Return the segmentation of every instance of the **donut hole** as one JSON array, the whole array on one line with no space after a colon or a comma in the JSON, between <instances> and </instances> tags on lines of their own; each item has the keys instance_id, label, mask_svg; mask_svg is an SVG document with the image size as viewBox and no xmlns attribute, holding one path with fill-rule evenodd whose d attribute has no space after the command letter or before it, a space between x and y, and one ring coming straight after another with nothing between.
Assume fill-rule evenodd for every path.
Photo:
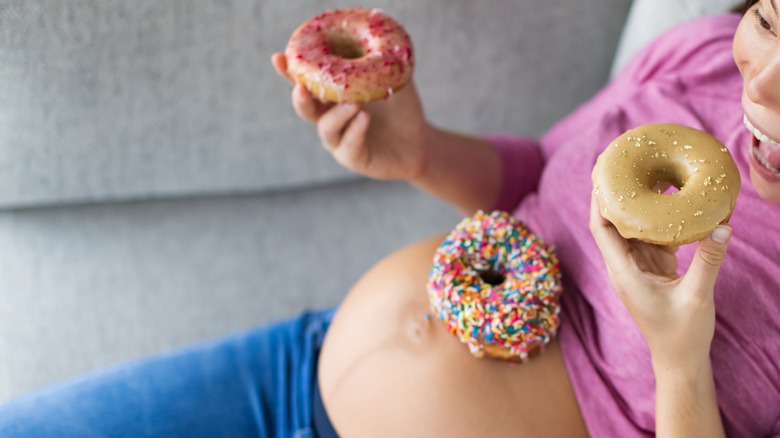
<instances>
[{"instance_id":1,"label":"donut hole","mask_svg":"<svg viewBox=\"0 0 780 438\"><path fill-rule=\"evenodd\" d=\"M350 36L338 33L331 33L325 37L325 41L324 42L330 54L346 59L356 59L365 56L365 52L360 42Z\"/></svg>"},{"instance_id":2,"label":"donut hole","mask_svg":"<svg viewBox=\"0 0 780 438\"><path fill-rule=\"evenodd\" d=\"M670 171L666 169L655 170L650 172L648 185L652 187L652 191L658 193L658 194L671 195L681 190L684 186L684 176L682 172L674 171L675 170Z\"/></svg>"},{"instance_id":3,"label":"donut hole","mask_svg":"<svg viewBox=\"0 0 780 438\"><path fill-rule=\"evenodd\" d=\"M670 195L675 193L679 191L681 187L678 187L671 183L666 181L657 181L653 187L652 190L657 193L666 195Z\"/></svg>"},{"instance_id":4,"label":"donut hole","mask_svg":"<svg viewBox=\"0 0 780 438\"><path fill-rule=\"evenodd\" d=\"M505 275L493 268L487 268L489 269L479 272L479 275L482 281L493 286L497 286L502 284L506 279Z\"/></svg>"}]
</instances>

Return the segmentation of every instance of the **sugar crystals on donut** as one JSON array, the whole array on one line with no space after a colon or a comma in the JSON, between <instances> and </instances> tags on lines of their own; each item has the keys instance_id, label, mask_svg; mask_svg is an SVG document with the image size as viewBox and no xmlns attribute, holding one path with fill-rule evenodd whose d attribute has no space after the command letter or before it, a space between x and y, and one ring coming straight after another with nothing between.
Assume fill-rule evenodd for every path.
<instances>
[{"instance_id":1,"label":"sugar crystals on donut","mask_svg":"<svg viewBox=\"0 0 780 438\"><path fill-rule=\"evenodd\" d=\"M727 148L718 140L705 132L686 126L674 124L653 124L641 126L626 132L611 142L597 160L592 172L593 190L603 217L610 221L624 238L635 238L651 243L663 245L680 245L696 241L710 234L718 224L728 220L734 208L741 183L740 174ZM657 187L674 186L678 191L666 194Z\"/></svg>"}]
</instances>

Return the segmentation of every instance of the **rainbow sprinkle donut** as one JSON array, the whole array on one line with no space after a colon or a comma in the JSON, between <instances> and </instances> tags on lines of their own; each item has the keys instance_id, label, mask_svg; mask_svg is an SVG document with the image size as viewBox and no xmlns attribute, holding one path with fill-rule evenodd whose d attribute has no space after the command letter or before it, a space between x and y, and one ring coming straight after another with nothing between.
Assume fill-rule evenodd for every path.
<instances>
[{"instance_id":1,"label":"rainbow sprinkle donut","mask_svg":"<svg viewBox=\"0 0 780 438\"><path fill-rule=\"evenodd\" d=\"M446 238L435 254L427 288L433 311L440 320L444 321L449 332L468 345L470 352L477 358L488 357L524 363L530 357L541 352L543 348L556 334L560 321L559 297L562 291L561 277L557 258L550 248L525 225L507 212L495 211L488 215L479 210L473 217L463 219Z\"/></svg>"}]
</instances>

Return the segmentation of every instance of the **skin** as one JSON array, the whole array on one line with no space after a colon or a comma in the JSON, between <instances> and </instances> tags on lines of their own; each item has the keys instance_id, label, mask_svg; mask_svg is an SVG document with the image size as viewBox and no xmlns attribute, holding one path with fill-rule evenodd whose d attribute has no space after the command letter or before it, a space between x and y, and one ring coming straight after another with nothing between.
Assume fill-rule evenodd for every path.
<instances>
[{"instance_id":1,"label":"skin","mask_svg":"<svg viewBox=\"0 0 780 438\"><path fill-rule=\"evenodd\" d=\"M740 24L734 39L734 59L744 79L742 105L745 113L752 123L768 136L776 140L780 140L780 40L777 33L780 28L780 1L763 0L756 3L745 15ZM751 166L751 182L761 197L773 203L780 203L780 181L769 181L763 178Z\"/></svg>"},{"instance_id":2,"label":"skin","mask_svg":"<svg viewBox=\"0 0 780 438\"><path fill-rule=\"evenodd\" d=\"M441 238L415 244L381 261L357 283L340 308L324 344L320 360L320 375L324 404L338 432L343 436L407 436L411 433L433 436L475 430L488 437L484 427L500 427L503 421L483 422L487 415L506 415L507 432L540 436L553 429L551 436L582 436L586 434L558 344L553 342L546 352L526 365L513 367L494 361L476 360L438 325L420 317L428 310L424 286L432 254ZM650 348L656 380L656 436L714 437L725 436L717 404L709 354L715 326L714 283L725 257L732 230L726 223L698 243L695 256L686 274L677 276L676 247L662 247L622 238L613 225L592 208L590 229L603 257L613 287L637 323ZM292 104L300 118L316 125L324 147L346 168L374 179L403 179L466 212L490 208L500 193L502 166L496 151L482 140L436 128L427 121L413 83L386 100L361 106L318 103L301 85L293 88ZM750 121L769 137L780 140L780 17L777 0L760 0L743 16L734 39L734 59L744 79L743 108ZM780 203L780 182L767 179L751 167L751 183L761 197L770 203ZM285 55L276 53L271 61L280 76L287 79ZM500 412L504 406L540 406L527 416L522 409ZM491 397L484 403L483 385L489 385ZM544 386L535 392L525 390L540 381ZM452 422L434 420L448 417Z\"/></svg>"},{"instance_id":3,"label":"skin","mask_svg":"<svg viewBox=\"0 0 780 438\"><path fill-rule=\"evenodd\" d=\"M331 153L336 161L353 172L371 178L405 180L467 212L490 208L498 196L502 179L501 163L498 154L488 143L479 139L438 128L426 121L415 84L411 82L388 99L359 106L352 104L327 104L317 101L303 86L293 84L292 103L299 118L316 125L323 147ZM280 76L292 83L286 72L287 67L285 55L277 52L272 58L272 64ZM473 174L476 167L487 171ZM468 179L462 175L472 175Z\"/></svg>"},{"instance_id":4,"label":"skin","mask_svg":"<svg viewBox=\"0 0 780 438\"><path fill-rule=\"evenodd\" d=\"M526 364L520 365L488 359L477 360L438 320L426 318L430 311L425 286L434 252L442 242L443 235L413 244L384 259L366 273L346 296L329 330L319 358L320 386L324 404L334 427L342 437L483 436L582 437L587 435L558 342L549 343L544 352Z\"/></svg>"}]
</instances>

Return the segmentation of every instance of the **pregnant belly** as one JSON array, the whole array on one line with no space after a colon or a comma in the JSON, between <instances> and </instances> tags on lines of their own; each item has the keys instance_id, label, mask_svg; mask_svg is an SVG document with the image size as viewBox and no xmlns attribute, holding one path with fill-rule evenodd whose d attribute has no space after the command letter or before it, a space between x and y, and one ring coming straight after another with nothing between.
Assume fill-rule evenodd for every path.
<instances>
[{"instance_id":1,"label":"pregnant belly","mask_svg":"<svg viewBox=\"0 0 780 438\"><path fill-rule=\"evenodd\" d=\"M425 286L434 251L442 241L443 236L416 243L389 256L370 269L351 290L337 313L325 339L319 361L319 376L323 403L336 430L342 437L419 436L493 436L574 437L587 435L558 342L550 343L543 354L522 365L471 357L466 346L448 333L440 321L429 316L429 306Z\"/></svg>"}]
</instances>

